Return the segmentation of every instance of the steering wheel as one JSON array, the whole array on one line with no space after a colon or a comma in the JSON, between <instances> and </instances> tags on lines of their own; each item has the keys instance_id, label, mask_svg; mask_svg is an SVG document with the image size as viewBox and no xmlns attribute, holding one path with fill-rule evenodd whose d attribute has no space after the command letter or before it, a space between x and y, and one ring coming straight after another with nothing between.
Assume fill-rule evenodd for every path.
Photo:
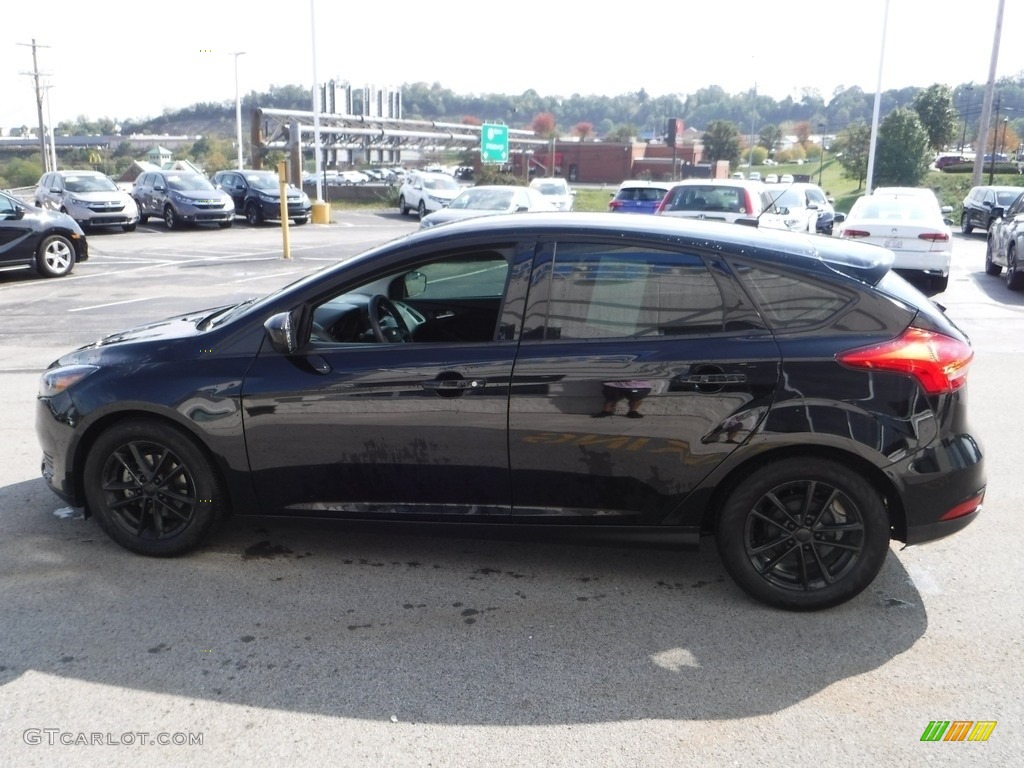
<instances>
[{"instance_id":1,"label":"steering wheel","mask_svg":"<svg viewBox=\"0 0 1024 768\"><path fill-rule=\"evenodd\" d=\"M391 300L381 294L376 294L370 298L367 308L369 322L375 338L379 343L400 343L413 341L412 335L400 311ZM382 326L381 320L386 317L392 318L393 325Z\"/></svg>"}]
</instances>

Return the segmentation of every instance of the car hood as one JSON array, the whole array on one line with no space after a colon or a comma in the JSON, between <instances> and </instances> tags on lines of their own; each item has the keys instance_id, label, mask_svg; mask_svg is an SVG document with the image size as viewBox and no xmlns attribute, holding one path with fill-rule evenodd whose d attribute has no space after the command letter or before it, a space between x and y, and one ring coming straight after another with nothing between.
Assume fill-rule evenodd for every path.
<instances>
[{"instance_id":1,"label":"car hood","mask_svg":"<svg viewBox=\"0 0 1024 768\"><path fill-rule=\"evenodd\" d=\"M214 200L227 201L231 200L230 196L222 190L215 189L213 190L169 190L174 194L192 200Z\"/></svg>"},{"instance_id":2,"label":"car hood","mask_svg":"<svg viewBox=\"0 0 1024 768\"><path fill-rule=\"evenodd\" d=\"M115 201L125 203L132 198L126 193L119 190L107 191L68 192L67 194L76 199L95 202Z\"/></svg>"}]
</instances>

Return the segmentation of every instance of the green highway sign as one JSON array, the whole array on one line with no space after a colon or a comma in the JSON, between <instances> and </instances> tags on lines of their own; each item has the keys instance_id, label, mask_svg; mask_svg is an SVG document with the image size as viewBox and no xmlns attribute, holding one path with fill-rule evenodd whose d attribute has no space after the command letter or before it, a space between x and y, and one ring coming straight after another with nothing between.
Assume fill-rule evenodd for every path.
<instances>
[{"instance_id":1,"label":"green highway sign","mask_svg":"<svg viewBox=\"0 0 1024 768\"><path fill-rule=\"evenodd\" d=\"M501 124L485 124L481 125L481 163L507 163L509 156L509 141L508 126Z\"/></svg>"}]
</instances>

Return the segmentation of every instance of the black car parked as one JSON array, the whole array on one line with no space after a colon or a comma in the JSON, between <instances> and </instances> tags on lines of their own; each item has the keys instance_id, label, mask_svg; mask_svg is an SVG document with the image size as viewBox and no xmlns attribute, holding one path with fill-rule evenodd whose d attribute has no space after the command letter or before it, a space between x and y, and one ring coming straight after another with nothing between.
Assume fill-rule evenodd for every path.
<instances>
[{"instance_id":1,"label":"black car parked","mask_svg":"<svg viewBox=\"0 0 1024 768\"><path fill-rule=\"evenodd\" d=\"M709 222L608 214L536 214L479 218L417 233L305 278L262 299L183 315L109 337L58 359L41 378L37 416L44 476L58 494L87 510L116 541L136 553L176 555L199 545L227 513L500 524L698 543L702 533L714 533L725 567L746 592L771 605L798 610L831 607L860 593L877 576L893 538L913 544L955 533L978 516L985 489L982 452L967 423L965 383L973 352L967 339L937 306L890 270L891 252L862 244Z\"/></svg>"},{"instance_id":2,"label":"black car parked","mask_svg":"<svg viewBox=\"0 0 1024 768\"><path fill-rule=\"evenodd\" d=\"M988 231L995 220L1000 214L997 209L1004 209L1010 206L1023 189L1021 187L1007 186L978 186L972 188L963 201L963 208L961 216L961 231L965 234L970 234L975 227Z\"/></svg>"},{"instance_id":3,"label":"black car parked","mask_svg":"<svg viewBox=\"0 0 1024 768\"><path fill-rule=\"evenodd\" d=\"M270 171L242 170L244 171L218 171L212 178L212 183L226 192L233 198L236 215L244 215L248 224L252 226L257 226L268 220L281 220L281 207L280 182L277 174ZM307 224L311 216L311 201L304 191L289 186L286 191L288 212L287 218L297 225Z\"/></svg>"},{"instance_id":4,"label":"black car parked","mask_svg":"<svg viewBox=\"0 0 1024 768\"><path fill-rule=\"evenodd\" d=\"M7 193L0 192L0 270L25 267L32 268L45 277L56 277L65 275L71 272L76 262L85 261L88 257L88 244L82 228L69 215L57 211L45 210L27 204Z\"/></svg>"}]
</instances>

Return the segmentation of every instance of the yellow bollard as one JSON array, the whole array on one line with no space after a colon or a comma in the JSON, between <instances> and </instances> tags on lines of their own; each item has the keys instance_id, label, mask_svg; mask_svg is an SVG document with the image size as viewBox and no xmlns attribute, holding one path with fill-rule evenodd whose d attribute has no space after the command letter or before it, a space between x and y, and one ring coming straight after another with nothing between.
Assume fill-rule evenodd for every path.
<instances>
[{"instance_id":1,"label":"yellow bollard","mask_svg":"<svg viewBox=\"0 0 1024 768\"><path fill-rule=\"evenodd\" d=\"M286 162L280 161L278 166L280 197L280 209L283 244L283 259L287 260L291 260L290 248L289 227L290 223L288 215L287 192L287 171Z\"/></svg>"},{"instance_id":2,"label":"yellow bollard","mask_svg":"<svg viewBox=\"0 0 1024 768\"><path fill-rule=\"evenodd\" d=\"M330 224L330 204L322 201L314 201L312 204L311 221L316 224Z\"/></svg>"}]
</instances>

